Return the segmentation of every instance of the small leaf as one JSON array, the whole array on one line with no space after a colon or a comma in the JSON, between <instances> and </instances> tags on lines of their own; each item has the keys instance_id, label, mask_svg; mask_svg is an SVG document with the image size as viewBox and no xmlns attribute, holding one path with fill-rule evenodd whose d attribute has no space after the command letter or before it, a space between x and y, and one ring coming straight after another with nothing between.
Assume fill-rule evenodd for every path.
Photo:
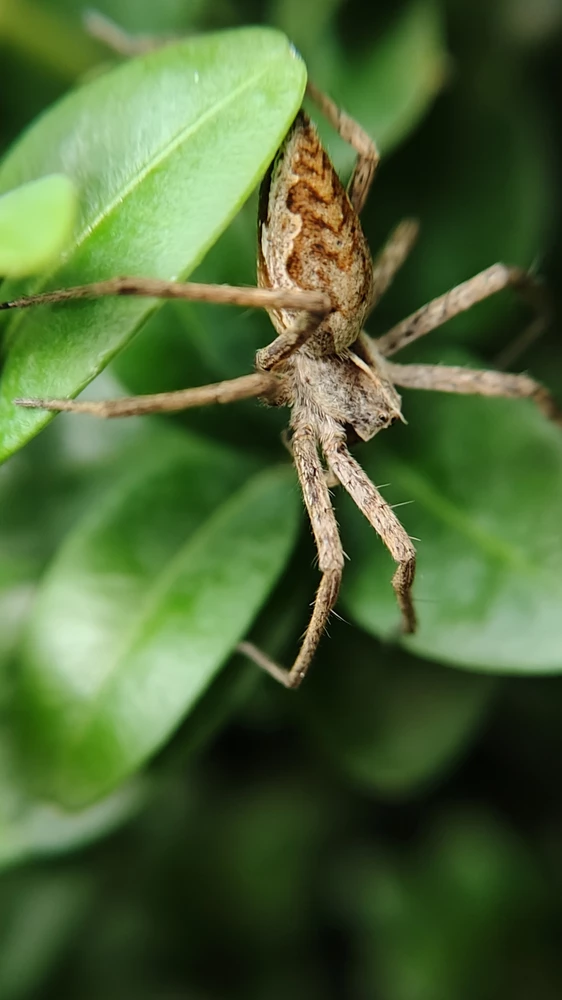
<instances>
[{"instance_id":1,"label":"small leaf","mask_svg":"<svg viewBox=\"0 0 562 1000\"><path fill-rule=\"evenodd\" d=\"M69 538L47 578L29 632L21 688L23 735L30 762L44 793L71 807L105 795L156 751L195 704L250 625L281 572L294 542L300 505L291 471L285 467L261 473L224 503L233 486L243 480L247 468L237 455L192 442L182 452L153 458L135 477L128 477Z\"/></svg>"},{"instance_id":2,"label":"small leaf","mask_svg":"<svg viewBox=\"0 0 562 1000\"><path fill-rule=\"evenodd\" d=\"M71 238L77 207L76 191L72 182L62 174L54 174L26 184L0 197L0 273L6 277L20 277L35 273L55 262Z\"/></svg>"},{"instance_id":3,"label":"small leaf","mask_svg":"<svg viewBox=\"0 0 562 1000\"><path fill-rule=\"evenodd\" d=\"M73 93L44 115L18 142L0 168L0 192L53 172L64 172L78 187L81 211L73 244L63 267L37 281L3 286L2 299L18 293L79 284L126 273L171 279L189 274L226 226L265 171L298 108L305 84L305 68L283 35L264 27L194 37L127 63ZM110 362L157 304L152 300L129 297L26 310L14 315L8 329L0 401L0 459L12 453L49 421L48 414L14 407L12 399L23 396L73 396Z\"/></svg>"},{"instance_id":4,"label":"small leaf","mask_svg":"<svg viewBox=\"0 0 562 1000\"><path fill-rule=\"evenodd\" d=\"M418 540L418 571L414 590L419 618L419 632L403 641L410 650L439 661L489 672L562 673L562 535L560 531L560 506L562 495L562 434L525 401L457 397L435 393L404 393L403 410L409 425L378 439L369 459L362 459L373 480L392 484L384 493L390 502L412 501L398 511L407 531ZM343 590L344 607L364 628L376 635L388 635L399 623L390 582L394 566L371 531L346 507L345 522L355 541L348 544L351 560Z\"/></svg>"},{"instance_id":5,"label":"small leaf","mask_svg":"<svg viewBox=\"0 0 562 1000\"><path fill-rule=\"evenodd\" d=\"M303 689L304 725L312 731L337 768L362 789L389 795L405 795L434 780L456 760L472 737L488 705L495 686L491 678L461 673L411 658L390 648L378 645L348 628L345 648L330 648L321 667ZM341 670L344 659L354 666L349 670Z\"/></svg>"}]
</instances>

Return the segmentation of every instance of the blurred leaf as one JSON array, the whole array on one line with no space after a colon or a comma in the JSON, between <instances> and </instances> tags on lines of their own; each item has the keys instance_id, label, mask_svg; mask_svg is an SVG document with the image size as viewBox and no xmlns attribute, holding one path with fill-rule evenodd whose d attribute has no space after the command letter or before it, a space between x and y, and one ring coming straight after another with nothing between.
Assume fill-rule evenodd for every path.
<instances>
[{"instance_id":1,"label":"blurred leaf","mask_svg":"<svg viewBox=\"0 0 562 1000\"><path fill-rule=\"evenodd\" d=\"M341 641L328 650L324 662L302 691L303 723L307 730L311 729L323 749L350 781L361 789L393 796L408 794L439 778L444 770L450 767L474 735L493 694L494 684L491 679L457 672L410 658L390 648L378 645L348 628L345 645ZM341 669L345 660L353 665L350 670Z\"/></svg>"},{"instance_id":2,"label":"blurred leaf","mask_svg":"<svg viewBox=\"0 0 562 1000\"><path fill-rule=\"evenodd\" d=\"M49 803L34 799L27 795L8 731L0 726L0 869L39 857L64 853L78 848L112 831L137 811L142 801L142 788L139 783L126 786L113 795L82 812L68 813ZM0 996L5 996L0 989Z\"/></svg>"},{"instance_id":3,"label":"blurred leaf","mask_svg":"<svg viewBox=\"0 0 562 1000\"><path fill-rule=\"evenodd\" d=\"M173 34L178 35L186 32L188 28L196 28L198 18L204 11L204 0L162 0L156 5L150 0L96 0L95 8L87 8L86 12L89 16L93 12L109 19L117 26L130 34L153 37L168 37ZM76 0L55 0L59 9L62 5L76 11Z\"/></svg>"},{"instance_id":4,"label":"blurred leaf","mask_svg":"<svg viewBox=\"0 0 562 1000\"><path fill-rule=\"evenodd\" d=\"M448 59L445 47L440 5L433 0L413 0L400 13L391 27L377 44L374 52L348 58L341 70L334 92L342 94L338 98L370 134L374 136L381 150L386 153L405 138L423 116L443 85L448 65Z\"/></svg>"},{"instance_id":5,"label":"blurred leaf","mask_svg":"<svg viewBox=\"0 0 562 1000\"><path fill-rule=\"evenodd\" d=\"M541 269L543 255L551 237L553 220L552 205L556 198L556 181L549 134L550 126L531 91L515 97L510 105L490 100L490 96L472 88L459 89L449 96L413 151L417 162L417 184L409 189L408 179L400 170L396 178L381 177L381 211L389 217L388 206L402 205L401 212L419 217L421 225L420 239L403 282L399 282L383 305L384 312L390 306L396 319L497 261ZM448 323L441 336L448 341L464 338L488 346L502 335L501 319L509 315L525 314L513 292L494 297ZM385 218L387 228L397 219ZM412 169L410 161L403 168L410 174ZM524 324L523 315L517 321Z\"/></svg>"},{"instance_id":6,"label":"blurred leaf","mask_svg":"<svg viewBox=\"0 0 562 1000\"><path fill-rule=\"evenodd\" d=\"M0 273L6 277L19 277L35 273L55 261L70 240L76 213L76 191L71 181L62 174L54 174L21 186L0 197Z\"/></svg>"},{"instance_id":7,"label":"blurred leaf","mask_svg":"<svg viewBox=\"0 0 562 1000\"><path fill-rule=\"evenodd\" d=\"M543 889L531 855L510 831L487 816L465 810L438 819L431 834L421 846L417 858L367 857L353 859L342 871L341 892L347 910L356 915L360 962L355 974L367 996L377 991L393 1000L471 1000L476 996L495 998L506 995L501 986L513 968L541 912Z\"/></svg>"},{"instance_id":8,"label":"blurred leaf","mask_svg":"<svg viewBox=\"0 0 562 1000\"><path fill-rule=\"evenodd\" d=\"M438 661L489 672L553 673L562 672L562 535L560 531L560 503L562 495L562 435L526 401L496 400L410 392L405 395L403 410L410 424L378 439L370 457L361 459L374 482L392 484L384 493L390 502L414 501L400 509L400 516L409 533L418 539L419 566L414 590L419 618L419 632L403 640L408 649ZM387 635L399 622L390 581L394 565L367 525L346 506L344 520L352 560L344 582L343 601L348 613L372 634Z\"/></svg>"},{"instance_id":9,"label":"blurred leaf","mask_svg":"<svg viewBox=\"0 0 562 1000\"><path fill-rule=\"evenodd\" d=\"M210 828L203 828L211 847L206 859L212 870L201 870L202 885L213 885L221 900L221 912L214 917L226 937L234 940L242 949L249 940L253 942L253 960L256 966L269 964L272 955L301 938L307 927L310 903L307 891L311 870L311 863L324 839L327 824L337 822L331 803L326 801L319 787L304 787L298 775L290 776L285 768L272 782L267 776L245 788L237 788L233 793L226 789L217 803Z\"/></svg>"},{"instance_id":10,"label":"blurred leaf","mask_svg":"<svg viewBox=\"0 0 562 1000\"><path fill-rule=\"evenodd\" d=\"M439 5L432 0L413 0L400 11L391 25L372 45L346 55L340 46L328 42L327 49L311 41L311 47L303 49L311 77L327 88L336 102L347 110L376 141L384 155L404 140L427 111L444 82L448 61L444 40ZM334 140L333 131L313 112L323 137L332 152L338 170L350 170L356 155L349 145Z\"/></svg>"},{"instance_id":11,"label":"blurred leaf","mask_svg":"<svg viewBox=\"0 0 562 1000\"><path fill-rule=\"evenodd\" d=\"M309 0L305 6L298 0L269 0L268 7L269 20L287 35L306 57L308 65L313 65L316 72L319 63L323 64L334 54L333 50L337 47L332 32L334 18L342 6L342 0Z\"/></svg>"},{"instance_id":12,"label":"blurred leaf","mask_svg":"<svg viewBox=\"0 0 562 1000\"><path fill-rule=\"evenodd\" d=\"M305 69L284 37L269 29L250 29L193 38L129 62L70 95L39 120L16 145L0 169L0 191L48 173L62 171L74 181L80 193L81 212L74 245L64 266L40 282L2 288L2 297L11 298L16 292L61 287L126 273L172 278L192 270L238 209L265 170L300 103L305 81ZM127 297L22 311L9 325L0 404L1 456L10 455L51 419L45 414L15 407L11 401L18 396L74 395L90 381L127 342L144 319L157 307L154 300Z\"/></svg>"},{"instance_id":13,"label":"blurred leaf","mask_svg":"<svg viewBox=\"0 0 562 1000\"><path fill-rule=\"evenodd\" d=\"M83 30L77 17L74 24L42 0L0 0L0 44L18 51L35 67L41 67L66 81L72 81L95 65L100 55L100 48Z\"/></svg>"},{"instance_id":14,"label":"blurred leaf","mask_svg":"<svg viewBox=\"0 0 562 1000\"><path fill-rule=\"evenodd\" d=\"M0 704L2 700L3 667L13 655L32 602L35 589L41 573L72 525L126 466L138 465L148 449L158 447L153 421L133 420L108 423L103 421L63 419L53 423L41 437L0 468ZM88 392L89 396L116 394L116 384L105 373ZM167 438L175 433L167 428Z\"/></svg>"},{"instance_id":15,"label":"blurred leaf","mask_svg":"<svg viewBox=\"0 0 562 1000\"><path fill-rule=\"evenodd\" d=\"M23 1000L37 995L36 991L74 939L92 896L92 884L78 873L57 871L52 873L38 872L3 880L0 895L0 995L3 1000Z\"/></svg>"},{"instance_id":16,"label":"blurred leaf","mask_svg":"<svg viewBox=\"0 0 562 1000\"><path fill-rule=\"evenodd\" d=\"M106 794L160 747L184 715L192 708L251 623L289 556L298 523L299 501L290 469L282 468L261 473L215 510L245 474L238 455L215 454L209 445L186 441L184 453L153 456L135 477L127 477L112 494L68 539L45 583L29 632L21 692L24 735L27 751L41 787L60 802L76 806Z\"/></svg>"}]
</instances>

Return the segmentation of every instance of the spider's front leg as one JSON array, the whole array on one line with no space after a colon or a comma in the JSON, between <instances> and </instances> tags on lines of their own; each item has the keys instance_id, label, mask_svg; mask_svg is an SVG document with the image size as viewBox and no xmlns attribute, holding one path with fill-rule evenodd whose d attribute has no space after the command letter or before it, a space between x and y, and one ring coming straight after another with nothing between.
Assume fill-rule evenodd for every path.
<instances>
[{"instance_id":1,"label":"spider's front leg","mask_svg":"<svg viewBox=\"0 0 562 1000\"><path fill-rule=\"evenodd\" d=\"M319 457L315 433L305 420L301 420L293 418L292 451L317 548L322 578L316 596L311 618L299 652L293 666L288 670L278 665L250 643L244 642L239 645L239 650L288 688L297 688L305 677L337 599L344 563L344 556L336 520L330 499L324 469Z\"/></svg>"},{"instance_id":2,"label":"spider's front leg","mask_svg":"<svg viewBox=\"0 0 562 1000\"><path fill-rule=\"evenodd\" d=\"M99 417L116 417L168 412L217 403L225 403L258 396L268 397L275 396L275 377L269 374L313 334L330 308L330 298L322 292L284 289L252 288L224 285L172 282L149 278L122 277L91 284L48 292L0 303L0 311L110 296L138 296L256 307L261 308L303 310L299 320L259 354L264 359L255 374L203 387L123 399L95 402L64 399L22 398L13 401L22 407L87 413Z\"/></svg>"}]
</instances>

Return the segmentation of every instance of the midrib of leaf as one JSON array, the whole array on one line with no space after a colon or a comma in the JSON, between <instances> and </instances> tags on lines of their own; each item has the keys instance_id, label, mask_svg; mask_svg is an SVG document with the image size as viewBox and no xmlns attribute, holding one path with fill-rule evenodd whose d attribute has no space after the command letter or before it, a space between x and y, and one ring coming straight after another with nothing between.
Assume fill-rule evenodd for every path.
<instances>
[{"instance_id":1,"label":"midrib of leaf","mask_svg":"<svg viewBox=\"0 0 562 1000\"><path fill-rule=\"evenodd\" d=\"M189 137L236 100L246 91L258 83L261 78L270 72L271 67L267 66L248 79L202 115L189 127L180 130L158 151L148 160L144 168L137 173L131 181L118 190L104 211L100 212L92 221L86 224L74 242L71 253L73 255L78 252L88 237L92 235L101 224L111 217L112 213L135 191L137 187L186 141ZM30 286L29 294L36 294L45 288L60 268L60 262L57 268L41 276L37 283ZM6 333L6 345L8 346L17 328L25 318L25 310L15 316ZM66 262L70 262L70 256Z\"/></svg>"},{"instance_id":2,"label":"midrib of leaf","mask_svg":"<svg viewBox=\"0 0 562 1000\"><path fill-rule=\"evenodd\" d=\"M153 586L147 590L146 595L140 604L138 614L123 638L123 642L117 649L110 668L91 703L91 708L73 735L71 746L78 747L86 735L91 724L98 714L101 704L105 701L115 682L117 667L130 656L137 640L141 636L146 622L157 609L160 602L183 567L188 556L190 549L196 553L216 533L217 525L221 527L223 522L228 520L231 510L239 504L241 494L249 488L247 484L238 488L231 498L218 506L207 520L194 532L162 571L156 578ZM272 468L253 476L249 483L254 484L259 477L271 476ZM278 467L278 474L285 467Z\"/></svg>"},{"instance_id":3,"label":"midrib of leaf","mask_svg":"<svg viewBox=\"0 0 562 1000\"><path fill-rule=\"evenodd\" d=\"M539 573L541 568L528 560L521 551L476 525L465 513L446 498L420 474L415 471L405 463L393 458L389 475L393 480L397 479L406 490L414 495L416 501L420 503L431 513L450 527L476 544L491 558L519 570L526 570L533 573Z\"/></svg>"}]
</instances>

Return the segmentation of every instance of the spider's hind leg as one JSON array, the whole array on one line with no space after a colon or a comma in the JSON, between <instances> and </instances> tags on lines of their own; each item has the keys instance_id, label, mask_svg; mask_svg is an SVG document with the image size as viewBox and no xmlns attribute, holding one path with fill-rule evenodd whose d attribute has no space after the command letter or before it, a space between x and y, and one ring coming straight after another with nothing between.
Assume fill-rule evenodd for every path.
<instances>
[{"instance_id":1,"label":"spider's hind leg","mask_svg":"<svg viewBox=\"0 0 562 1000\"><path fill-rule=\"evenodd\" d=\"M319 457L316 436L311 427L297 422L292 440L292 450L296 467L318 550L319 564L322 576L313 607L312 615L296 659L292 667L288 670L276 664L252 644L245 642L240 644L239 651L248 656L287 688L297 688L306 675L337 599L344 563L344 556L336 520L330 500L324 469Z\"/></svg>"},{"instance_id":2,"label":"spider's hind leg","mask_svg":"<svg viewBox=\"0 0 562 1000\"><path fill-rule=\"evenodd\" d=\"M398 565L391 581L402 617L402 631L408 635L416 630L417 622L411 592L414 579L416 563L416 551L405 529L390 506L384 499L361 467L351 455L344 440L332 437L322 444L330 466L343 486L383 541Z\"/></svg>"}]
</instances>

